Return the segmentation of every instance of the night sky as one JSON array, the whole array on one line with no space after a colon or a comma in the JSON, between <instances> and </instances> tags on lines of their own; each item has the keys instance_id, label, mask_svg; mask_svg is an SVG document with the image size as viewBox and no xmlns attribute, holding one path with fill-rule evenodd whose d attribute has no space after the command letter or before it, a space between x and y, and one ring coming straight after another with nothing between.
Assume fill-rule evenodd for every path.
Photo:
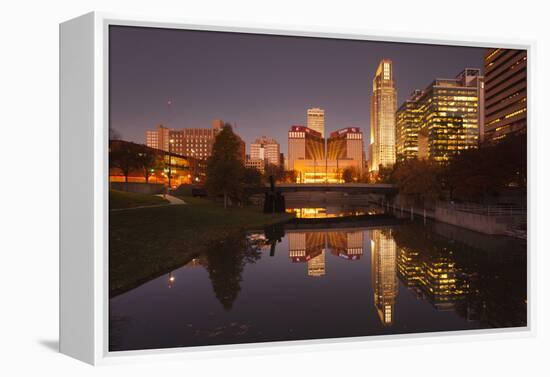
<instances>
[{"instance_id":1,"label":"night sky","mask_svg":"<svg viewBox=\"0 0 550 377\"><path fill-rule=\"evenodd\" d=\"M111 26L110 35L110 125L121 134L123 139L141 143L145 142L144 132L160 123L170 128L211 128L211 121L217 118L237 125L236 132L245 140L248 154L250 144L256 137L264 135L276 138L281 145L281 152L287 153L287 131L292 124L306 124L306 110L310 107L322 107L325 111L325 134L344 127L352 126L361 127L367 144L369 132L370 97L373 77L380 58L393 59L399 106L413 90L425 88L437 77L453 78L465 67L482 68L484 49L476 48L279 36Z\"/></svg>"}]
</instances>

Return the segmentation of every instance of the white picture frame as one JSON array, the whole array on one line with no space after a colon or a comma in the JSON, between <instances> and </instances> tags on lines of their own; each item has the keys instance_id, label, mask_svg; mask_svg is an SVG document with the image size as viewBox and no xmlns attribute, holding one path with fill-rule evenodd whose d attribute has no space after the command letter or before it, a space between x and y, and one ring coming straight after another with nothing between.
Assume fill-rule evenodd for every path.
<instances>
[{"instance_id":1,"label":"white picture frame","mask_svg":"<svg viewBox=\"0 0 550 377\"><path fill-rule=\"evenodd\" d=\"M531 337L535 335L534 301L534 253L528 241L528 327L519 329L472 330L402 335L395 335L221 346L210 346L134 351L108 352L108 345L108 109L108 29L110 25L120 25L296 36L304 36L377 41L526 49L531 58L535 52L535 41L506 39L462 38L442 35L419 35L412 33L393 34L371 31L288 26L226 23L213 25L190 23L185 20L135 17L124 15L92 12L60 24L60 352L91 364L105 364L143 360L174 359L219 356L238 354L262 354L274 352L291 352L297 347L319 350L325 349L343 349L351 347L377 347L390 344L469 341L488 338ZM533 101L529 101L528 113L529 131L528 140L529 156L533 156ZM535 58L528 60L528 96L531 97ZM531 200L533 187L528 185L528 217L531 222L534 215ZM534 170L530 158L529 175ZM534 237L530 227L529 239Z\"/></svg>"}]
</instances>

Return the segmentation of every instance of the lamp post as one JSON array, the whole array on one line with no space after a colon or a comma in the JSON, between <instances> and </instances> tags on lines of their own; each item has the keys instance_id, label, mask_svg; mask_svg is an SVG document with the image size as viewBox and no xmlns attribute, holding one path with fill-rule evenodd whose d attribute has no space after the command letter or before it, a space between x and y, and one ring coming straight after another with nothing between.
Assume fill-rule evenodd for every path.
<instances>
[{"instance_id":1,"label":"lamp post","mask_svg":"<svg viewBox=\"0 0 550 377\"><path fill-rule=\"evenodd\" d=\"M173 276L172 272L169 272L168 281L168 287L171 288L174 284L175 280L175 276Z\"/></svg>"},{"instance_id":2,"label":"lamp post","mask_svg":"<svg viewBox=\"0 0 550 377\"><path fill-rule=\"evenodd\" d=\"M171 149L173 142L174 144L174 139L170 139L169 142L169 153L168 172L168 192L170 192L171 186Z\"/></svg>"},{"instance_id":3,"label":"lamp post","mask_svg":"<svg viewBox=\"0 0 550 377\"><path fill-rule=\"evenodd\" d=\"M196 179L197 173L196 165L197 163L196 151L192 148L189 150L191 151L191 155L193 160L193 174L195 177ZM193 184L193 179L191 179L191 184Z\"/></svg>"}]
</instances>

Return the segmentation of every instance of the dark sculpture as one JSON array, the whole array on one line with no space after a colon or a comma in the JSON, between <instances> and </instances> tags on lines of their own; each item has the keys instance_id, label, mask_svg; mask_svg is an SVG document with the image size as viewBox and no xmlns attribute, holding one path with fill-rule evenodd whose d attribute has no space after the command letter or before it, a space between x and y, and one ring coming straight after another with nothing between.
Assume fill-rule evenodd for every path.
<instances>
[{"instance_id":1,"label":"dark sculpture","mask_svg":"<svg viewBox=\"0 0 550 377\"><path fill-rule=\"evenodd\" d=\"M270 190L265 193L264 204L264 208L263 213L284 213L286 210L285 200L284 196L281 192L276 190L275 185L274 177L269 175L270 186Z\"/></svg>"}]
</instances>

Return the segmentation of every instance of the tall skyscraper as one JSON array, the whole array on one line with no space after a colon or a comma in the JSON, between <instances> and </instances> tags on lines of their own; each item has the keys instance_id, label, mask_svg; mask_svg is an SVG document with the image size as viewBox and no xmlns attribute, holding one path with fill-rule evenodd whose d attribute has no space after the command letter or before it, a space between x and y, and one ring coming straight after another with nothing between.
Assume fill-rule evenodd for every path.
<instances>
[{"instance_id":1,"label":"tall skyscraper","mask_svg":"<svg viewBox=\"0 0 550 377\"><path fill-rule=\"evenodd\" d=\"M313 129L321 134L321 137L324 137L325 133L324 134L325 122L325 110L318 108L311 108L307 110L307 128Z\"/></svg>"},{"instance_id":2,"label":"tall skyscraper","mask_svg":"<svg viewBox=\"0 0 550 377\"><path fill-rule=\"evenodd\" d=\"M486 139L490 141L496 141L510 134L518 132L525 132L527 128L527 50L515 50L496 48L498 49L488 49L484 58L485 90L485 125L484 134Z\"/></svg>"},{"instance_id":3,"label":"tall skyscraper","mask_svg":"<svg viewBox=\"0 0 550 377\"><path fill-rule=\"evenodd\" d=\"M395 138L395 121L397 94L393 77L393 72L392 61L389 59L382 59L379 64L373 82L373 88L372 88L370 121L371 134L369 152L370 161L369 164L371 171L378 171L380 166L387 167L392 166L396 161Z\"/></svg>"}]
</instances>

